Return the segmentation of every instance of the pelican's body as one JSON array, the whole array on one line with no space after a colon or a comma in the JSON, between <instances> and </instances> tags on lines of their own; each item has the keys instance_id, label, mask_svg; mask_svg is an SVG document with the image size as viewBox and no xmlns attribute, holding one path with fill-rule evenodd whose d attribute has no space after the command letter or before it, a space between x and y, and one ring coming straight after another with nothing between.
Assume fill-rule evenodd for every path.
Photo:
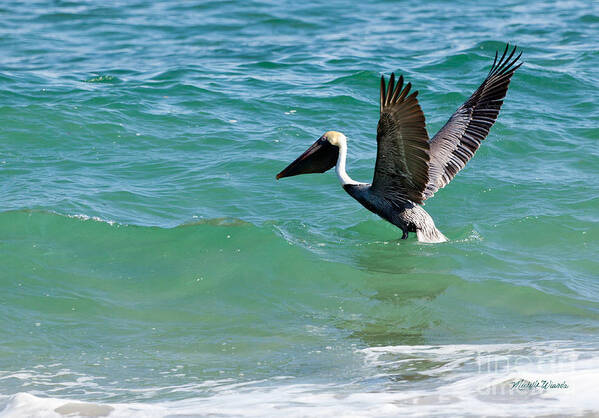
<instances>
[{"instance_id":1,"label":"pelican's body","mask_svg":"<svg viewBox=\"0 0 599 418\"><path fill-rule=\"evenodd\" d=\"M419 240L425 242L442 242L448 239L436 228L433 219L422 207L406 198L387 199L384 194L378 193L372 188L372 184L354 181L346 172L347 139L341 132L331 131L324 134L327 141L339 149L337 161L335 165L337 176L344 190L367 209L401 229L403 233L401 239L406 239L409 232L416 232Z\"/></svg>"},{"instance_id":2,"label":"pelican's body","mask_svg":"<svg viewBox=\"0 0 599 418\"><path fill-rule=\"evenodd\" d=\"M372 184L356 182L346 173L347 139L341 132L328 131L303 154L277 175L277 179L302 174L324 172L335 166L337 176L344 190L366 208L402 230L402 239L406 239L409 232L415 232L420 242L442 242L448 240L435 226L433 219L420 205L440 188L448 184L474 154L496 120L512 75L521 64L515 65L521 54L512 60L516 48L507 56L508 46L498 62L497 55L488 76L476 91L452 116L443 128L430 141L425 127L424 116L416 98L418 91L408 95L411 87L409 82L404 89L402 76L396 85L393 73L386 89L384 77L381 78L380 115L377 131L377 159Z\"/></svg>"},{"instance_id":3,"label":"pelican's body","mask_svg":"<svg viewBox=\"0 0 599 418\"><path fill-rule=\"evenodd\" d=\"M440 242L447 241L447 238L436 228L433 220L429 214L419 205L408 200L404 202L397 202L385 199L385 197L372 192L371 184L348 184L343 186L344 190L366 208L401 229L403 233L401 239L408 239L408 232L416 232L419 241L424 242Z\"/></svg>"}]
</instances>

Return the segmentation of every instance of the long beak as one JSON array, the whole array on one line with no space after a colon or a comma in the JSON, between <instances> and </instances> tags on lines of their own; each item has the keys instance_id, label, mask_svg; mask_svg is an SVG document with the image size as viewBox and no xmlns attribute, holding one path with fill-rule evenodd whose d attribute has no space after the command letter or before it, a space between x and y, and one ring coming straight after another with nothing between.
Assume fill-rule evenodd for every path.
<instances>
[{"instance_id":1,"label":"long beak","mask_svg":"<svg viewBox=\"0 0 599 418\"><path fill-rule=\"evenodd\" d=\"M333 145L326 139L321 137L300 156L283 170L276 176L277 180L284 177L289 177L302 174L315 173L323 173L336 165L339 151L338 147Z\"/></svg>"}]
</instances>

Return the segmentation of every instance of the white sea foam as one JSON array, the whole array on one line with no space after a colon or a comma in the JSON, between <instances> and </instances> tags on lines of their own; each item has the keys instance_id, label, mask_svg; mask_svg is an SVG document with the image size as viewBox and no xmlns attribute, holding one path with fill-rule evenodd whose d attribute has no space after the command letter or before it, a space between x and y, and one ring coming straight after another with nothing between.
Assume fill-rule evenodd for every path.
<instances>
[{"instance_id":1,"label":"white sea foam","mask_svg":"<svg viewBox=\"0 0 599 418\"><path fill-rule=\"evenodd\" d=\"M374 416L458 416L466 414L480 416L524 416L531 417L551 414L574 415L599 413L599 401L595 390L599 382L599 358L597 349L592 347L577 347L564 342L531 344L461 345L427 346L397 346L369 348L357 351L364 359L366 368L371 371L371 382L350 382L342 384L321 384L299 383L293 378L241 383L214 382L210 396L192 396L184 400L102 404L69 399L48 398L27 393L21 393L0 399L0 417L56 417L67 416L154 417L185 415L256 416ZM546 389L515 386L520 381L565 383L567 387ZM400 378L403 372L410 372L413 380Z\"/></svg>"},{"instance_id":2,"label":"white sea foam","mask_svg":"<svg viewBox=\"0 0 599 418\"><path fill-rule=\"evenodd\" d=\"M86 221L88 220L92 220L98 222L106 223L110 225L114 225L115 221L103 219L99 217L95 216L90 216L83 214L72 214L70 215L66 215L67 217L84 220Z\"/></svg>"}]
</instances>

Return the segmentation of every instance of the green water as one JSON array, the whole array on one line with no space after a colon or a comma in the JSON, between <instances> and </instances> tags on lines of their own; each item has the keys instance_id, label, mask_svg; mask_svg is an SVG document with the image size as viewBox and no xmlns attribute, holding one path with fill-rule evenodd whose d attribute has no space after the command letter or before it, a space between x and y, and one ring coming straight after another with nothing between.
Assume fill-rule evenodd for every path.
<instances>
[{"instance_id":1,"label":"green water","mask_svg":"<svg viewBox=\"0 0 599 418\"><path fill-rule=\"evenodd\" d=\"M599 315L599 81L599 7L590 2L510 2L447 3L391 2L319 4L254 2L39 2L24 5L14 1L1 5L0 128L0 406L8 416L28 416L35 411L51 411L60 399L112 405L114 416L220 413L237 415L434 414L501 413L494 405L520 405L505 414L599 411L588 385L599 383L598 349ZM274 181L274 176L326 130L341 130L348 138L348 172L355 180L370 181L375 159L379 77L394 70L417 88L431 137L485 77L495 53L509 41L521 47L524 64L515 74L497 123L468 166L424 207L450 242L435 245L399 240L402 232L364 209L341 189L333 172ZM522 401L511 396L486 399L479 390L532 372L513 359L518 354L534 365L549 358L568 366L569 374L541 367L537 374L569 380L572 390ZM491 373L481 373L481 359L512 359ZM423 396L428 407L413 406Z\"/></svg>"}]
</instances>

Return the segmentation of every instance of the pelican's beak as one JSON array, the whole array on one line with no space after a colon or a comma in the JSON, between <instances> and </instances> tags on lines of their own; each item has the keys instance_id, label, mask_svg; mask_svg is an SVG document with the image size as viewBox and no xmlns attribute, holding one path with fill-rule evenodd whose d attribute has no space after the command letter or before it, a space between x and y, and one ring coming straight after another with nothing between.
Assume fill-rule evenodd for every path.
<instances>
[{"instance_id":1,"label":"pelican's beak","mask_svg":"<svg viewBox=\"0 0 599 418\"><path fill-rule=\"evenodd\" d=\"M275 177L278 179L302 174L315 173L323 173L335 166L338 158L339 150L338 146L332 145L324 136L320 138L298 158L290 164Z\"/></svg>"}]
</instances>

